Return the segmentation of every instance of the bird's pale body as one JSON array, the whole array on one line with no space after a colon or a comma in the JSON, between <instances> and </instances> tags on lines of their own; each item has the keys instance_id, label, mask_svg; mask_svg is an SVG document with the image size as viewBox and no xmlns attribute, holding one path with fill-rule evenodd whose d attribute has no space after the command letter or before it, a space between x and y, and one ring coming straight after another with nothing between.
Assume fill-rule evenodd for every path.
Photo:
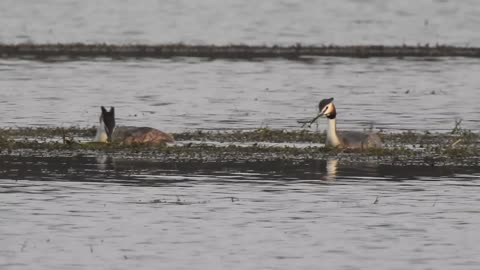
<instances>
[{"instance_id":1,"label":"bird's pale body","mask_svg":"<svg viewBox=\"0 0 480 270\"><path fill-rule=\"evenodd\" d=\"M337 131L336 120L336 115L337 115L335 106L333 103L333 98L322 100L319 105L320 113L316 118L322 116L326 116L328 120L327 135L325 145L328 147L333 147L354 148L358 149L373 148L378 148L382 147L382 143L380 138L378 134L369 132L347 131Z\"/></svg>"},{"instance_id":2,"label":"bird's pale body","mask_svg":"<svg viewBox=\"0 0 480 270\"><path fill-rule=\"evenodd\" d=\"M102 106L102 112L96 134L95 139L96 142L112 142L122 144L148 143L153 144L171 143L175 141L171 135L154 128L146 127L123 126L115 127L114 109L113 106L109 112Z\"/></svg>"}]
</instances>

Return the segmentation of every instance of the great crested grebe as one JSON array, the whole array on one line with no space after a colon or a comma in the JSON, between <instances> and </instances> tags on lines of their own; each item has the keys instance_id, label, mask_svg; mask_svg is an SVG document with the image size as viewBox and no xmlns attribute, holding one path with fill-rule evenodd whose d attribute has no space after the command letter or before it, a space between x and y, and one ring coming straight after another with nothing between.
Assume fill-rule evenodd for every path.
<instances>
[{"instance_id":1,"label":"great crested grebe","mask_svg":"<svg viewBox=\"0 0 480 270\"><path fill-rule=\"evenodd\" d=\"M157 144L171 142L175 142L171 135L154 128L146 127L140 127L124 126L116 127L114 106L108 111L101 105L101 114L99 120L99 125L97 128L95 139L96 142L114 142L123 144L142 143L150 143Z\"/></svg>"},{"instance_id":2,"label":"great crested grebe","mask_svg":"<svg viewBox=\"0 0 480 270\"><path fill-rule=\"evenodd\" d=\"M320 117L325 116L328 120L328 125L326 142L326 146L333 147L356 148L364 149L367 148L378 148L382 147L382 143L380 137L376 134L371 132L367 133L355 131L336 131L336 109L333 103L334 98L330 98L321 100L319 104L319 114L309 123L311 124L316 121Z\"/></svg>"}]
</instances>

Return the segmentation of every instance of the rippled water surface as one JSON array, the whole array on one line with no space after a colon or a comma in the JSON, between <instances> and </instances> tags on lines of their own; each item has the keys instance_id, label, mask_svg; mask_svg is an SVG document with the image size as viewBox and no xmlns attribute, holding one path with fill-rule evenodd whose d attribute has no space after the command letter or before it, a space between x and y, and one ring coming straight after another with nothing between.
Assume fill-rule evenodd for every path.
<instances>
[{"instance_id":1,"label":"rippled water surface","mask_svg":"<svg viewBox=\"0 0 480 270\"><path fill-rule=\"evenodd\" d=\"M283 164L274 162L252 165L225 163L221 166L206 163L173 165L145 161L111 160L106 162L93 158L2 158L2 170L0 174L0 229L1 233L0 264L2 269L43 269L150 269L154 268L185 269L309 269L321 267L340 269L472 269L479 265L478 249L480 217L478 208L480 180L477 169L446 169L426 167L397 168L389 166L346 167L334 160L301 162L285 171Z\"/></svg>"},{"instance_id":2,"label":"rippled water surface","mask_svg":"<svg viewBox=\"0 0 480 270\"><path fill-rule=\"evenodd\" d=\"M132 0L120 1L104 1L46 0L42 1L26 0L2 0L0 4L0 42L82 42L145 43L181 42L200 44L224 44L235 43L258 44L293 44L299 42L310 44L362 44L443 43L459 45L480 45L478 26L480 22L480 6L476 0L455 1L449 0L407 0L403 1L377 0L301 1L297 0L265 1L246 0L242 1L225 0L185 1L171 0L167 1L145 0L140 2Z\"/></svg>"},{"instance_id":3,"label":"rippled water surface","mask_svg":"<svg viewBox=\"0 0 480 270\"><path fill-rule=\"evenodd\" d=\"M302 61L273 60L241 61L185 59L159 60L136 60L114 61L108 60L53 62L43 62L23 60L0 60L0 98L1 126L92 126L98 121L99 105L115 106L119 125L143 125L156 127L168 131L181 131L189 129L222 129L271 127L276 128L299 129L297 120L310 118L316 114L318 102L323 98L334 97L337 108L340 129L364 129L372 126L389 131L412 129L419 131L432 130L446 131L452 129L456 119L463 119L462 126L473 130L479 129L480 101L479 81L480 63L478 59L444 59L427 61L423 59L367 59L319 58ZM325 129L325 121L319 121L319 129Z\"/></svg>"}]
</instances>

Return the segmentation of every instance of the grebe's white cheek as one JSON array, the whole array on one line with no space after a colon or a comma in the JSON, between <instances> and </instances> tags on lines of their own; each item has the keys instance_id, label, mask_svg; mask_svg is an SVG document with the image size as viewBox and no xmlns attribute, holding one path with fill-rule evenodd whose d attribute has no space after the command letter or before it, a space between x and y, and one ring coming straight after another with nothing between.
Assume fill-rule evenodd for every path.
<instances>
[{"instance_id":1,"label":"grebe's white cheek","mask_svg":"<svg viewBox=\"0 0 480 270\"><path fill-rule=\"evenodd\" d=\"M333 109L331 105L330 104L326 106L323 113L328 116L329 115L332 113Z\"/></svg>"},{"instance_id":2,"label":"grebe's white cheek","mask_svg":"<svg viewBox=\"0 0 480 270\"><path fill-rule=\"evenodd\" d=\"M328 107L325 107L321 112L320 114L323 115L325 115L329 113L328 111Z\"/></svg>"}]
</instances>

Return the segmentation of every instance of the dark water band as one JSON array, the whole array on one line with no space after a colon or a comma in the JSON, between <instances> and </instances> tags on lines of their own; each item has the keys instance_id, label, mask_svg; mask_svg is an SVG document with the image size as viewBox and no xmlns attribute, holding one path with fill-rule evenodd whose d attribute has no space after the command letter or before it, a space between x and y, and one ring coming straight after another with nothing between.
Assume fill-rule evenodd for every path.
<instances>
[{"instance_id":1,"label":"dark water band","mask_svg":"<svg viewBox=\"0 0 480 270\"><path fill-rule=\"evenodd\" d=\"M276 58L297 59L303 57L321 56L326 57L354 57L358 58L371 57L427 57L431 58L438 57L480 57L480 47L463 47L438 45L432 46L428 45L406 46L408 45L392 46L364 45L350 46L305 46L301 45L287 46L263 46L229 45L222 46L208 45L165 44L153 45L121 45L73 43L71 44L0 44L0 58L6 58L19 57L23 58L68 57L111 57L115 58L132 57L166 58L173 57L196 57L238 59L265 58Z\"/></svg>"}]
</instances>

